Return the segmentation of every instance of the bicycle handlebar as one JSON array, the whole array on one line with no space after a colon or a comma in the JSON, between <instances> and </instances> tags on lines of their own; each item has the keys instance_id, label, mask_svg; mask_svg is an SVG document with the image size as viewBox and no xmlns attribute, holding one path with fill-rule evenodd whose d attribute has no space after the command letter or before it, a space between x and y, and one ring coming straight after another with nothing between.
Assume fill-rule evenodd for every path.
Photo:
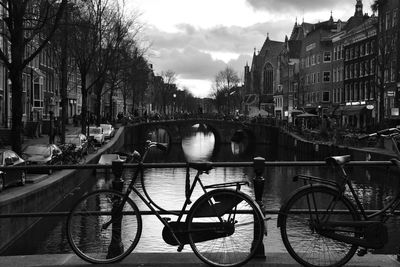
<instances>
[{"instance_id":1,"label":"bicycle handlebar","mask_svg":"<svg viewBox=\"0 0 400 267\"><path fill-rule=\"evenodd\" d=\"M382 137L387 138L385 137L390 137L398 135L400 135L400 128L396 128L398 127L394 128L389 128L381 130L377 132L373 133L358 137L359 140L368 139L366 138L375 137Z\"/></svg>"},{"instance_id":2,"label":"bicycle handlebar","mask_svg":"<svg viewBox=\"0 0 400 267\"><path fill-rule=\"evenodd\" d=\"M164 144L147 140L146 143L148 148L155 147L160 150L164 152L168 151L167 150L167 146Z\"/></svg>"}]
</instances>

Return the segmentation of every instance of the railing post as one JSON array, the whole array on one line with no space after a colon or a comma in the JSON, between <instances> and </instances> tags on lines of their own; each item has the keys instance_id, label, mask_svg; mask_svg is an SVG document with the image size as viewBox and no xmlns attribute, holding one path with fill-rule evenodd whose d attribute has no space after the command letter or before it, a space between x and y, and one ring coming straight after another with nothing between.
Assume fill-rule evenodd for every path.
<instances>
[{"instance_id":1,"label":"railing post","mask_svg":"<svg viewBox=\"0 0 400 267\"><path fill-rule=\"evenodd\" d=\"M262 177L265 167L265 159L261 157L257 157L253 159L253 164L256 177L253 180L255 195L255 199L261 210L263 213L263 208L264 206L262 200L262 195L263 195L265 179ZM262 241L258 247L254 256L254 257L261 258L265 258L265 251L263 241ZM259 234L264 235L264 233L260 233L254 232L255 236Z\"/></svg>"},{"instance_id":2,"label":"railing post","mask_svg":"<svg viewBox=\"0 0 400 267\"><path fill-rule=\"evenodd\" d=\"M113 220L112 227L112 239L109 246L108 251L107 258L112 258L117 256L123 253L124 249L121 237L121 226L122 218L121 214L114 213L114 209L119 207L120 202L115 199L113 203L112 222ZM123 161L112 161L112 171L114 175L114 179L112 183L112 188L117 191L122 192L123 186L123 181L122 177L123 169Z\"/></svg>"}]
</instances>

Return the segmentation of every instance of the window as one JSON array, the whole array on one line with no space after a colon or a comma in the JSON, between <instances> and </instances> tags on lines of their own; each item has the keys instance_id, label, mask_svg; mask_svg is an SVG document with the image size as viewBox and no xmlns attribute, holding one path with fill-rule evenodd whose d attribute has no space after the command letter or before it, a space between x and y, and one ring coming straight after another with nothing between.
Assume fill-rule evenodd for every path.
<instances>
[{"instance_id":1,"label":"window","mask_svg":"<svg viewBox=\"0 0 400 267\"><path fill-rule=\"evenodd\" d=\"M330 62L331 60L331 52L329 51L325 51L324 54L323 58L323 62Z\"/></svg>"},{"instance_id":2,"label":"window","mask_svg":"<svg viewBox=\"0 0 400 267\"><path fill-rule=\"evenodd\" d=\"M341 45L341 59L345 58L344 57L344 53L345 49L344 51L344 47L345 46Z\"/></svg>"},{"instance_id":3,"label":"window","mask_svg":"<svg viewBox=\"0 0 400 267\"><path fill-rule=\"evenodd\" d=\"M391 82L394 82L395 80L395 75L396 61L393 60L391 63L390 78Z\"/></svg>"},{"instance_id":4,"label":"window","mask_svg":"<svg viewBox=\"0 0 400 267\"><path fill-rule=\"evenodd\" d=\"M321 81L320 76L320 72L318 72L317 75L317 83L320 83Z\"/></svg>"},{"instance_id":5,"label":"window","mask_svg":"<svg viewBox=\"0 0 400 267\"><path fill-rule=\"evenodd\" d=\"M389 80L389 76L388 78L389 74L389 70L387 69L385 69L384 72L384 81L386 84Z\"/></svg>"},{"instance_id":6,"label":"window","mask_svg":"<svg viewBox=\"0 0 400 267\"><path fill-rule=\"evenodd\" d=\"M365 67L364 62L361 62L360 65L360 77L363 77L365 74Z\"/></svg>"},{"instance_id":7,"label":"window","mask_svg":"<svg viewBox=\"0 0 400 267\"><path fill-rule=\"evenodd\" d=\"M370 74L374 74L375 72L375 61L373 58L370 62Z\"/></svg>"},{"instance_id":8,"label":"window","mask_svg":"<svg viewBox=\"0 0 400 267\"><path fill-rule=\"evenodd\" d=\"M391 22L390 12L388 10L386 13L386 18L385 29L389 29L389 28L391 24L390 22Z\"/></svg>"},{"instance_id":9,"label":"window","mask_svg":"<svg viewBox=\"0 0 400 267\"><path fill-rule=\"evenodd\" d=\"M320 62L320 55L318 52L317 56L317 60L316 64L319 64Z\"/></svg>"},{"instance_id":10,"label":"window","mask_svg":"<svg viewBox=\"0 0 400 267\"><path fill-rule=\"evenodd\" d=\"M397 9L396 9L394 10L393 11L392 22L392 26L393 28L396 24L397 26Z\"/></svg>"},{"instance_id":11,"label":"window","mask_svg":"<svg viewBox=\"0 0 400 267\"><path fill-rule=\"evenodd\" d=\"M327 102L330 101L329 98L329 91L324 91L322 97L323 99L322 100L323 102Z\"/></svg>"},{"instance_id":12,"label":"window","mask_svg":"<svg viewBox=\"0 0 400 267\"><path fill-rule=\"evenodd\" d=\"M355 76L353 77L358 78L359 76L359 71L360 67L359 69L359 63L356 63L355 66Z\"/></svg>"},{"instance_id":13,"label":"window","mask_svg":"<svg viewBox=\"0 0 400 267\"><path fill-rule=\"evenodd\" d=\"M354 85L354 96L353 100L357 100L355 101L359 100L359 85L360 84L356 83Z\"/></svg>"},{"instance_id":14,"label":"window","mask_svg":"<svg viewBox=\"0 0 400 267\"><path fill-rule=\"evenodd\" d=\"M349 78L352 79L354 76L354 66L352 63L350 66L350 74Z\"/></svg>"},{"instance_id":15,"label":"window","mask_svg":"<svg viewBox=\"0 0 400 267\"><path fill-rule=\"evenodd\" d=\"M364 84L362 81L360 84L360 100L364 100L365 98L365 89Z\"/></svg>"},{"instance_id":16,"label":"window","mask_svg":"<svg viewBox=\"0 0 400 267\"><path fill-rule=\"evenodd\" d=\"M333 58L334 61L337 60L337 47L334 47L334 60Z\"/></svg>"},{"instance_id":17,"label":"window","mask_svg":"<svg viewBox=\"0 0 400 267\"><path fill-rule=\"evenodd\" d=\"M273 93L273 68L271 64L267 64L264 69L264 74L263 72L264 78L263 82L264 82L263 86L264 92L265 94L272 93Z\"/></svg>"},{"instance_id":18,"label":"window","mask_svg":"<svg viewBox=\"0 0 400 267\"><path fill-rule=\"evenodd\" d=\"M315 55L312 55L311 58L311 65L315 65Z\"/></svg>"},{"instance_id":19,"label":"window","mask_svg":"<svg viewBox=\"0 0 400 267\"><path fill-rule=\"evenodd\" d=\"M340 76L339 80L342 81L343 81L343 67L341 67L339 71L339 78Z\"/></svg>"},{"instance_id":20,"label":"window","mask_svg":"<svg viewBox=\"0 0 400 267\"><path fill-rule=\"evenodd\" d=\"M365 44L361 44L360 47L360 56L364 56L365 54Z\"/></svg>"},{"instance_id":21,"label":"window","mask_svg":"<svg viewBox=\"0 0 400 267\"><path fill-rule=\"evenodd\" d=\"M330 81L331 77L330 79L331 73L330 71L324 71L323 74L323 81L326 82L330 82Z\"/></svg>"},{"instance_id":22,"label":"window","mask_svg":"<svg viewBox=\"0 0 400 267\"><path fill-rule=\"evenodd\" d=\"M306 61L306 67L309 67L309 56L307 56Z\"/></svg>"},{"instance_id":23,"label":"window","mask_svg":"<svg viewBox=\"0 0 400 267\"><path fill-rule=\"evenodd\" d=\"M333 82L336 82L336 69L333 69L333 76L332 79L333 77Z\"/></svg>"}]
</instances>

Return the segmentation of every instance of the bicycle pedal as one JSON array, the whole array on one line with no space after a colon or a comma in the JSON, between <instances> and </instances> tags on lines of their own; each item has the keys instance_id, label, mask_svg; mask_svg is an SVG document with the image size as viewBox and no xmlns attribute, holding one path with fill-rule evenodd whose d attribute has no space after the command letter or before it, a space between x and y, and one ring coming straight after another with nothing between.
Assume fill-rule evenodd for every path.
<instances>
[{"instance_id":1,"label":"bicycle pedal","mask_svg":"<svg viewBox=\"0 0 400 267\"><path fill-rule=\"evenodd\" d=\"M181 245L179 245L177 249L177 252L181 252L183 250L184 246L183 244Z\"/></svg>"},{"instance_id":2,"label":"bicycle pedal","mask_svg":"<svg viewBox=\"0 0 400 267\"><path fill-rule=\"evenodd\" d=\"M366 248L360 248L357 252L357 256L361 257L366 255L368 252Z\"/></svg>"}]
</instances>

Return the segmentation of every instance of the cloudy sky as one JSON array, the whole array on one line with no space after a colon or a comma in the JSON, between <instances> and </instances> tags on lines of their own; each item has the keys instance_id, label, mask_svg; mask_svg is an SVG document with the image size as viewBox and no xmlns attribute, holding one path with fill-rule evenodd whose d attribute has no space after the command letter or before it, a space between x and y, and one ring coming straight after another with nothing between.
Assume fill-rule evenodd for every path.
<instances>
[{"instance_id":1,"label":"cloudy sky","mask_svg":"<svg viewBox=\"0 0 400 267\"><path fill-rule=\"evenodd\" d=\"M224 69L227 65L236 70L240 78L243 79L243 70L247 61L250 66L254 48L260 49L268 33L271 40L283 41L286 35L290 36L291 31L297 17L299 23L303 21L313 23L329 19L331 11L335 20L340 19L344 21L354 14L354 7L357 0L127 0L129 8L140 12L139 20L144 26L141 38L144 42L152 43L148 52L148 58L156 74L161 74L162 71L171 70L177 74L177 84L180 89L186 87L192 91L195 96L204 97L210 94L215 76L219 71ZM363 0L364 8L364 13L371 13L370 7L373 0Z\"/></svg>"}]
</instances>

